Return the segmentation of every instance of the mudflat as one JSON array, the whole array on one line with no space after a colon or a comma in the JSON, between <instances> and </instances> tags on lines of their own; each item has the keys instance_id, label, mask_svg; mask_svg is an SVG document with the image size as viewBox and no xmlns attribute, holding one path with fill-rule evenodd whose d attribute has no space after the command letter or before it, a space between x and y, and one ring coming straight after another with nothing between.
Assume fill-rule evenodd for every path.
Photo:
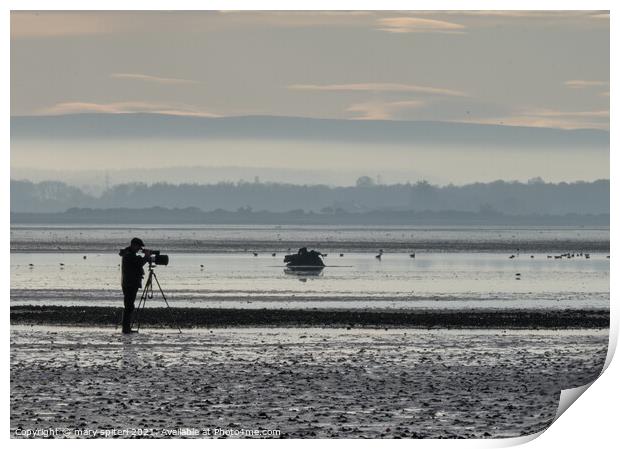
<instances>
[{"instance_id":1,"label":"mudflat","mask_svg":"<svg viewBox=\"0 0 620 449\"><path fill-rule=\"evenodd\" d=\"M110 327L83 327L14 325L11 329L11 437L30 436L35 429L69 429L53 436L176 436L221 436L226 435L248 437L433 438L512 437L534 433L547 427L554 419L561 389L572 388L594 380L602 369L607 350L608 329L520 330L482 329L448 329L293 328L241 327L186 330L182 333L155 328L146 328L136 335L124 336ZM196 435L186 429L202 432Z\"/></svg>"},{"instance_id":2,"label":"mudflat","mask_svg":"<svg viewBox=\"0 0 620 449\"><path fill-rule=\"evenodd\" d=\"M449 310L435 309L386 309L320 309L316 308L296 309L277 309L265 308L259 309L187 307L173 308L148 307L140 311L139 321L150 326L174 327L175 323L183 327L229 327L233 326L322 327L328 326L343 327L396 327L419 328L487 328L518 329L605 328L609 328L609 309L573 309L565 310L543 309L512 309L508 310L488 309L453 309ZM84 306L27 306L11 306L11 324L93 325L104 326L119 325L123 309L116 307Z\"/></svg>"}]
</instances>

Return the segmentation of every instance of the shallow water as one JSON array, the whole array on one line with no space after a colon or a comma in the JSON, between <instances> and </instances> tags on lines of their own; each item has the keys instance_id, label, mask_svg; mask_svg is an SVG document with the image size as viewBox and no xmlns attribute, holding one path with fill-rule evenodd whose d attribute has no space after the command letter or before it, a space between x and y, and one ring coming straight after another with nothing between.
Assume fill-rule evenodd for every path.
<instances>
[{"instance_id":1,"label":"shallow water","mask_svg":"<svg viewBox=\"0 0 620 449\"><path fill-rule=\"evenodd\" d=\"M450 252L491 251L497 252L534 251L568 251L609 252L609 228L557 227L506 227L436 226L432 227L410 226L318 226L224 225L168 226L30 226L16 225L11 227L11 252L60 251L115 252L128 241L131 236L138 235L152 248L173 252L189 252L208 253L261 251L265 252L295 250L301 246L318 247L323 252L373 252L381 249L404 253L413 251Z\"/></svg>"},{"instance_id":2,"label":"shallow water","mask_svg":"<svg viewBox=\"0 0 620 449\"><path fill-rule=\"evenodd\" d=\"M203 251L196 247L187 253L189 242L185 240L182 252L169 251L170 265L155 270L165 291L175 306L260 308L264 307L291 308L307 307L338 308L603 308L609 308L609 260L606 252L593 252L589 259L582 257L555 259L548 256L562 253L560 245L555 252L419 251L413 259L405 252L386 250L379 261L373 248L380 245L372 240L379 233L395 235L395 229L329 229L316 232L352 234L356 242L368 241L364 251L345 252L342 258L337 251L324 258L327 266L319 275L289 274L284 271L283 253L260 252L256 257L251 252ZM13 304L119 305L120 259L114 250L107 253L91 252L89 248L120 242L137 230L122 228L73 228L71 232L81 236L75 245L83 250L39 252L38 249L58 240L60 234L69 232L68 228L19 228L12 231L20 243L29 247L30 251L14 251L11 255L11 300ZM228 234L221 236L211 228L194 230L170 228L143 230L139 233L147 241L172 235L178 243L190 233L206 233L225 242ZM426 230L434 239L441 234L467 236L473 243L492 240L498 229L444 230ZM553 235L563 240L579 235L598 236L603 241L609 230L557 230ZM506 235L516 232L522 240L550 237L552 230L501 230ZM237 227L228 233L249 236L266 235L267 230ZM310 231L297 229L282 231L289 240L292 234ZM544 240L550 245L555 240Z\"/></svg>"},{"instance_id":3,"label":"shallow water","mask_svg":"<svg viewBox=\"0 0 620 449\"><path fill-rule=\"evenodd\" d=\"M249 328L194 330L181 334L153 329L128 338L113 329L28 326L11 326L11 433L41 427L120 429L130 427L159 430L179 427L272 428L281 430L284 437L506 437L536 433L549 425L554 417L560 390L591 382L601 370L607 348L607 329L553 330L412 330ZM469 309L609 309L609 229L493 229L295 228L279 230L280 236L273 239L274 227L121 228L88 227L43 228L13 228L11 232L11 304L122 306L118 249L132 235L140 235L151 246L169 253L171 265L154 269L173 307L404 309L414 308ZM319 276L285 274L282 251L299 240L328 253L327 266ZM547 258L567 252L591 251L591 257ZM146 306L163 306L160 298L152 298ZM374 257L380 248L386 250L380 261Z\"/></svg>"}]
</instances>

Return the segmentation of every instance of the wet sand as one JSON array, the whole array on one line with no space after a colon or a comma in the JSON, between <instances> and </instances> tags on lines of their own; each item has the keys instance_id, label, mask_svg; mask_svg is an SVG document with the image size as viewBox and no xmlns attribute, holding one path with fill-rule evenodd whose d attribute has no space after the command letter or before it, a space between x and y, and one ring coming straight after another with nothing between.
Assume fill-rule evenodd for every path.
<instances>
[{"instance_id":1,"label":"wet sand","mask_svg":"<svg viewBox=\"0 0 620 449\"><path fill-rule=\"evenodd\" d=\"M525 309L505 310L436 310L426 309L408 310L350 309L346 310L294 309L266 309L176 308L145 308L140 313L140 322L147 326L174 327L175 320L183 328L201 327L262 326L297 327L301 326L364 327L452 328L551 329L574 328L609 328L609 310L529 310ZM122 309L109 307L53 306L11 306L11 324L22 324L99 325L104 326L116 325L121 321Z\"/></svg>"},{"instance_id":2,"label":"wet sand","mask_svg":"<svg viewBox=\"0 0 620 449\"><path fill-rule=\"evenodd\" d=\"M608 334L607 329L553 330L450 330L311 328L223 328L187 330L182 334L155 328L144 329L139 335L123 336L111 327L11 326L11 437L20 437L26 430L56 428L101 430L152 429L147 436L160 436L177 428L216 429L259 429L280 430L280 437L396 438L511 437L534 433L548 427L555 414L561 389L576 387L594 380L602 368L607 350Z\"/></svg>"}]
</instances>

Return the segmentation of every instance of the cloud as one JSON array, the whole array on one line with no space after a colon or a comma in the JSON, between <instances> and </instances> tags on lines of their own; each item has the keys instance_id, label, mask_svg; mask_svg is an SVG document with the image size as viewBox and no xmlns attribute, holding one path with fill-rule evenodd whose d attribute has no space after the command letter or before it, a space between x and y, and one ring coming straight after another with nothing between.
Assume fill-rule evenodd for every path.
<instances>
[{"instance_id":1,"label":"cloud","mask_svg":"<svg viewBox=\"0 0 620 449\"><path fill-rule=\"evenodd\" d=\"M579 89L595 87L605 87L609 85L609 82L605 81L581 80L569 80L564 82L564 85L570 88Z\"/></svg>"},{"instance_id":2,"label":"cloud","mask_svg":"<svg viewBox=\"0 0 620 449\"><path fill-rule=\"evenodd\" d=\"M142 102L122 102L102 103L80 102L62 102L47 108L40 109L37 115L57 115L87 113L107 113L111 114L132 113L150 113L174 115L206 117L218 117L218 115L195 107L184 105L176 105Z\"/></svg>"},{"instance_id":3,"label":"cloud","mask_svg":"<svg viewBox=\"0 0 620 449\"><path fill-rule=\"evenodd\" d=\"M289 89L296 90L315 91L338 92L386 92L409 93L463 97L469 96L468 94L457 90L409 84L389 83L353 83L349 84L326 84L322 85L310 84L295 84L288 86Z\"/></svg>"},{"instance_id":4,"label":"cloud","mask_svg":"<svg viewBox=\"0 0 620 449\"><path fill-rule=\"evenodd\" d=\"M353 104L346 110L349 112L353 112L362 115L355 117L355 119L364 120L388 120L392 118L396 112L406 109L413 109L425 106L426 102L419 100L404 100L406 101L382 102L366 102Z\"/></svg>"},{"instance_id":5,"label":"cloud","mask_svg":"<svg viewBox=\"0 0 620 449\"><path fill-rule=\"evenodd\" d=\"M541 26L548 27L552 25L569 27L574 31L575 27L586 28L598 27L609 28L609 11L567 10L548 11L540 10L468 10L438 11L426 10L414 12L416 16L428 17L440 20L454 20L463 25L468 29L490 28L500 25L518 24L520 26L524 25L537 27Z\"/></svg>"},{"instance_id":6,"label":"cloud","mask_svg":"<svg viewBox=\"0 0 620 449\"><path fill-rule=\"evenodd\" d=\"M114 73L110 74L111 79L112 78L134 80L150 82L165 84L197 84L198 82L194 80L185 79L177 78L167 78L135 73Z\"/></svg>"},{"instance_id":7,"label":"cloud","mask_svg":"<svg viewBox=\"0 0 620 449\"><path fill-rule=\"evenodd\" d=\"M37 12L17 11L11 13L11 38L36 37L49 37L100 34L106 32L104 21L91 13L67 13L67 14L48 12Z\"/></svg>"},{"instance_id":8,"label":"cloud","mask_svg":"<svg viewBox=\"0 0 620 449\"><path fill-rule=\"evenodd\" d=\"M416 11L416 15L432 15L484 17L497 17L520 18L540 18L544 19L557 18L587 17L594 18L603 18L600 16L605 16L609 19L609 13L605 11L569 10L488 10L456 10L434 11L429 10L425 11Z\"/></svg>"},{"instance_id":9,"label":"cloud","mask_svg":"<svg viewBox=\"0 0 620 449\"><path fill-rule=\"evenodd\" d=\"M605 12L603 13L599 13L590 15L589 17L593 19L604 20L609 20L610 18L610 14L609 12Z\"/></svg>"},{"instance_id":10,"label":"cloud","mask_svg":"<svg viewBox=\"0 0 620 449\"><path fill-rule=\"evenodd\" d=\"M162 28L172 32L212 33L217 31L253 28L317 28L329 27L377 29L392 33L464 33L466 28L495 27L499 23L523 19L546 26L550 23L562 23L568 26L583 25L609 27L609 11L520 11L516 10L448 11L416 11L410 16L407 12L377 11L175 11L60 11L11 11L11 38L25 38L150 33L158 33Z\"/></svg>"},{"instance_id":11,"label":"cloud","mask_svg":"<svg viewBox=\"0 0 620 449\"><path fill-rule=\"evenodd\" d=\"M515 126L540 127L566 129L598 129L609 130L609 110L577 111L565 111L546 109L535 109L533 110L526 110L518 112L511 116L496 118L463 120L467 123L474 123Z\"/></svg>"},{"instance_id":12,"label":"cloud","mask_svg":"<svg viewBox=\"0 0 620 449\"><path fill-rule=\"evenodd\" d=\"M568 118L593 117L600 117L602 118L609 117L610 114L608 110L582 111L561 111L545 109L540 109L538 110L529 111L529 114L544 117L564 117Z\"/></svg>"},{"instance_id":13,"label":"cloud","mask_svg":"<svg viewBox=\"0 0 620 449\"><path fill-rule=\"evenodd\" d=\"M320 27L329 26L368 26L373 20L377 13L373 11L340 11L336 10L312 11L246 11L238 10L226 11L217 12L219 16L224 18L228 26L257 26L288 28Z\"/></svg>"},{"instance_id":14,"label":"cloud","mask_svg":"<svg viewBox=\"0 0 620 449\"><path fill-rule=\"evenodd\" d=\"M390 18L382 18L377 21L379 25L379 30L386 31L392 33L427 33L431 32L450 33L462 33L466 26L459 24L441 20L421 18L417 17L392 17Z\"/></svg>"},{"instance_id":15,"label":"cloud","mask_svg":"<svg viewBox=\"0 0 620 449\"><path fill-rule=\"evenodd\" d=\"M367 11L190 11L111 11L15 11L11 13L11 38L29 38L120 34L159 33L163 28L172 33L212 33L217 31L254 28L284 28L341 27L373 27L378 13Z\"/></svg>"}]
</instances>

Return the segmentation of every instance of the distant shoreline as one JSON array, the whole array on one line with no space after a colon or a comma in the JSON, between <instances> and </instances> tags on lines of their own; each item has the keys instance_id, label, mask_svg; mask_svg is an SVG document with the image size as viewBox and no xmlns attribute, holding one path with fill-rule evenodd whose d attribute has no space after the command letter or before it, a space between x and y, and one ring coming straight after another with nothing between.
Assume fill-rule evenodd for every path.
<instances>
[{"instance_id":1,"label":"distant shoreline","mask_svg":"<svg viewBox=\"0 0 620 449\"><path fill-rule=\"evenodd\" d=\"M106 209L74 208L61 212L10 212L11 225L26 225L30 224L49 225L78 225L82 224L139 225L149 224L154 225L253 225L376 225L381 226L398 225L457 226L610 226L610 214L575 214L553 215L532 214L524 215L511 215L498 212L432 211L386 211L319 213L296 210L285 212L255 211L231 211L221 210L205 211L195 208L172 209L157 207L139 209L131 208L114 208Z\"/></svg>"},{"instance_id":2,"label":"distant shoreline","mask_svg":"<svg viewBox=\"0 0 620 449\"><path fill-rule=\"evenodd\" d=\"M168 253L183 254L250 254L255 251L262 255L270 256L274 251L279 257L284 253L289 253L301 247L320 247L321 251L336 257L338 253L369 253L380 247L387 253L410 253L412 249L420 255L424 253L500 253L513 254L517 246L523 254L538 254L543 257L566 252L601 254L610 254L610 241L586 240L537 241L501 242L484 241L474 242L462 240L444 241L439 240L427 241L414 239L399 241L375 241L372 248L365 242L350 241L334 242L327 242L317 239L278 241L245 240L233 241L201 240L197 243L191 241L151 240L149 244ZM119 243L111 241L79 242L50 240L45 242L37 242L35 246L29 241L11 240L10 253L118 253Z\"/></svg>"},{"instance_id":3,"label":"distant shoreline","mask_svg":"<svg viewBox=\"0 0 620 449\"><path fill-rule=\"evenodd\" d=\"M348 328L359 327L382 328L435 328L458 329L476 328L489 329L493 328L508 329L585 329L609 327L609 310L562 310L558 311L540 310L459 310L455 311L421 310L392 310L388 311L356 310L337 310L229 309L173 308L174 317L181 327L337 327ZM113 307L53 306L11 306L10 311L10 324L43 325L82 325L114 326L120 322L122 309ZM174 327L174 320L167 308L148 308L141 313L140 320L145 326L164 327Z\"/></svg>"}]
</instances>

